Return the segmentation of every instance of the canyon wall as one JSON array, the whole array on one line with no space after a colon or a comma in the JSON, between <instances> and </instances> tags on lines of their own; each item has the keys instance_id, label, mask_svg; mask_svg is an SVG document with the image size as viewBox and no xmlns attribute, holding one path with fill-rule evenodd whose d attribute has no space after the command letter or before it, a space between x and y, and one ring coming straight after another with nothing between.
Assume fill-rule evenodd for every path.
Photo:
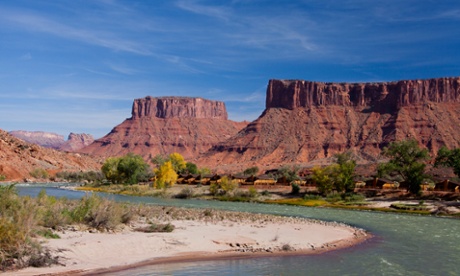
<instances>
[{"instance_id":1,"label":"canyon wall","mask_svg":"<svg viewBox=\"0 0 460 276\"><path fill-rule=\"evenodd\" d=\"M379 161L381 150L391 142L409 139L416 139L420 146L427 148L433 157L441 146L452 148L460 147L460 77L422 80L411 80L376 83L327 83L298 80L270 80L267 87L266 108L260 117L234 136L211 149L200 158L200 162L237 171L246 167L257 165L265 169L275 168L285 164L300 164L307 165L322 164L338 153L351 150L361 163Z\"/></svg>"},{"instance_id":2,"label":"canyon wall","mask_svg":"<svg viewBox=\"0 0 460 276\"><path fill-rule=\"evenodd\" d=\"M338 106L354 107L361 108L372 107L379 111L392 111L404 106L415 105L428 102L443 103L449 103L460 102L460 77L453 78L444 78L421 80L408 80L392 82L370 83L328 83L299 80L270 80L267 89L266 108L286 108L292 110L299 107Z\"/></svg>"},{"instance_id":3,"label":"canyon wall","mask_svg":"<svg viewBox=\"0 0 460 276\"><path fill-rule=\"evenodd\" d=\"M153 117L166 119L169 118L183 118L222 119L226 120L228 118L226 108L224 103L219 101L214 101L201 98L179 97L159 97L157 98L148 96L144 98L134 100L132 108L132 118L136 119L144 117Z\"/></svg>"},{"instance_id":4,"label":"canyon wall","mask_svg":"<svg viewBox=\"0 0 460 276\"><path fill-rule=\"evenodd\" d=\"M192 161L200 154L206 151L213 146L231 137L248 124L245 122L236 122L229 120L224 103L200 98L178 97L164 97L156 98L150 97L134 100L132 108L132 117L114 127L110 133L96 141L92 144L80 150L80 152L106 157L123 155L131 152L142 156L147 159L151 158L157 154L166 155L176 152L182 154L188 161Z\"/></svg>"}]
</instances>

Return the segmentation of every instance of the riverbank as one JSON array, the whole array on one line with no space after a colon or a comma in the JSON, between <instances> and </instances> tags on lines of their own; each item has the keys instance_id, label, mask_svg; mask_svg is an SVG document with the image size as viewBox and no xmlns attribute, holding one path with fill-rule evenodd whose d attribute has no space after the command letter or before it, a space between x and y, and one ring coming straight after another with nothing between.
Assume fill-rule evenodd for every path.
<instances>
[{"instance_id":1,"label":"riverbank","mask_svg":"<svg viewBox=\"0 0 460 276\"><path fill-rule=\"evenodd\" d=\"M59 256L59 265L41 268L28 268L18 271L3 273L7 275L73 274L78 275L92 274L103 271L120 270L141 265L179 261L191 261L227 258L291 255L315 254L355 245L367 239L371 236L363 230L354 228L344 224L269 215L229 212L214 210L199 210L176 208L163 208L157 214L163 223L168 222L176 228L170 233L148 233L136 231L152 224L147 217L143 217L127 226L112 233L95 232L94 229L80 229L76 226L67 227L56 232L61 239L42 240L42 245L48 248L53 255Z\"/></svg>"}]
</instances>

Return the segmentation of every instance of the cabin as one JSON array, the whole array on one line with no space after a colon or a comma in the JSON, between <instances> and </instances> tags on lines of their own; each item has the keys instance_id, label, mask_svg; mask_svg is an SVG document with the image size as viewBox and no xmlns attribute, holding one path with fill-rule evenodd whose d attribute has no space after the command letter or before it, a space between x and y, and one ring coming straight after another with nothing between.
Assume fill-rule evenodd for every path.
<instances>
[{"instance_id":1,"label":"cabin","mask_svg":"<svg viewBox=\"0 0 460 276\"><path fill-rule=\"evenodd\" d=\"M455 192L459 192L460 186L460 184L446 179L446 180L436 183L435 182L435 186L434 190L436 191Z\"/></svg>"},{"instance_id":2,"label":"cabin","mask_svg":"<svg viewBox=\"0 0 460 276\"><path fill-rule=\"evenodd\" d=\"M248 176L242 175L235 175L230 178L239 184L243 185L246 184L246 185L248 184L252 184L254 183L247 182Z\"/></svg>"},{"instance_id":3,"label":"cabin","mask_svg":"<svg viewBox=\"0 0 460 276\"><path fill-rule=\"evenodd\" d=\"M253 181L254 185L273 185L277 184L277 180L274 178L270 176L266 175L262 175L258 177Z\"/></svg>"},{"instance_id":4,"label":"cabin","mask_svg":"<svg viewBox=\"0 0 460 276\"><path fill-rule=\"evenodd\" d=\"M305 186L307 185L307 181L306 177L301 177L298 179L293 181L293 182L291 183L296 184L300 186Z\"/></svg>"},{"instance_id":5,"label":"cabin","mask_svg":"<svg viewBox=\"0 0 460 276\"><path fill-rule=\"evenodd\" d=\"M376 189L383 189L384 185L387 184L385 187L386 188L395 187L396 182L387 179L374 177L375 178L365 181L365 188Z\"/></svg>"}]
</instances>

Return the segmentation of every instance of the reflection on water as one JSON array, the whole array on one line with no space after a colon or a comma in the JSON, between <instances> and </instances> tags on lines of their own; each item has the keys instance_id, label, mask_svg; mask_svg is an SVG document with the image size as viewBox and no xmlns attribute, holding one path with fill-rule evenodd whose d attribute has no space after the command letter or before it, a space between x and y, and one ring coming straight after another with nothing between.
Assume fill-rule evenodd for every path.
<instances>
[{"instance_id":1,"label":"reflection on water","mask_svg":"<svg viewBox=\"0 0 460 276\"><path fill-rule=\"evenodd\" d=\"M456 219L439 218L422 216L387 214L383 213L289 206L223 202L198 200L180 200L110 195L106 195L114 200L199 208L212 208L239 211L267 213L295 216L333 221L339 221L363 228L373 233L377 237L362 245L353 248L336 251L314 256L297 256L230 260L222 261L189 262L148 266L110 274L111 275L460 275L460 220ZM55 196L63 196L73 199L81 197L86 193L59 189L52 187L46 187L47 194ZM43 187L28 187L17 187L21 195L37 195Z\"/></svg>"}]
</instances>

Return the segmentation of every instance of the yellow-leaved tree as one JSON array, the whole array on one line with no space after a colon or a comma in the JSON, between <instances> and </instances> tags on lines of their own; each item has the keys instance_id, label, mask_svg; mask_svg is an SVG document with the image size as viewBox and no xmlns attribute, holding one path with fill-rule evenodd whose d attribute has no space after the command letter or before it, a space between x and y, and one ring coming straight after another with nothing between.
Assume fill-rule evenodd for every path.
<instances>
[{"instance_id":1,"label":"yellow-leaved tree","mask_svg":"<svg viewBox=\"0 0 460 276\"><path fill-rule=\"evenodd\" d=\"M175 153L170 154L168 159L172 164L174 171L178 173L182 173L186 168L186 163L183 156L180 154L175 152Z\"/></svg>"},{"instance_id":2,"label":"yellow-leaved tree","mask_svg":"<svg viewBox=\"0 0 460 276\"><path fill-rule=\"evenodd\" d=\"M173 165L171 161L166 161L158 168L154 170L155 175L156 177L155 178L154 187L160 189L165 189L169 187L170 187L176 183L178 176L176 172L173 167Z\"/></svg>"}]
</instances>

